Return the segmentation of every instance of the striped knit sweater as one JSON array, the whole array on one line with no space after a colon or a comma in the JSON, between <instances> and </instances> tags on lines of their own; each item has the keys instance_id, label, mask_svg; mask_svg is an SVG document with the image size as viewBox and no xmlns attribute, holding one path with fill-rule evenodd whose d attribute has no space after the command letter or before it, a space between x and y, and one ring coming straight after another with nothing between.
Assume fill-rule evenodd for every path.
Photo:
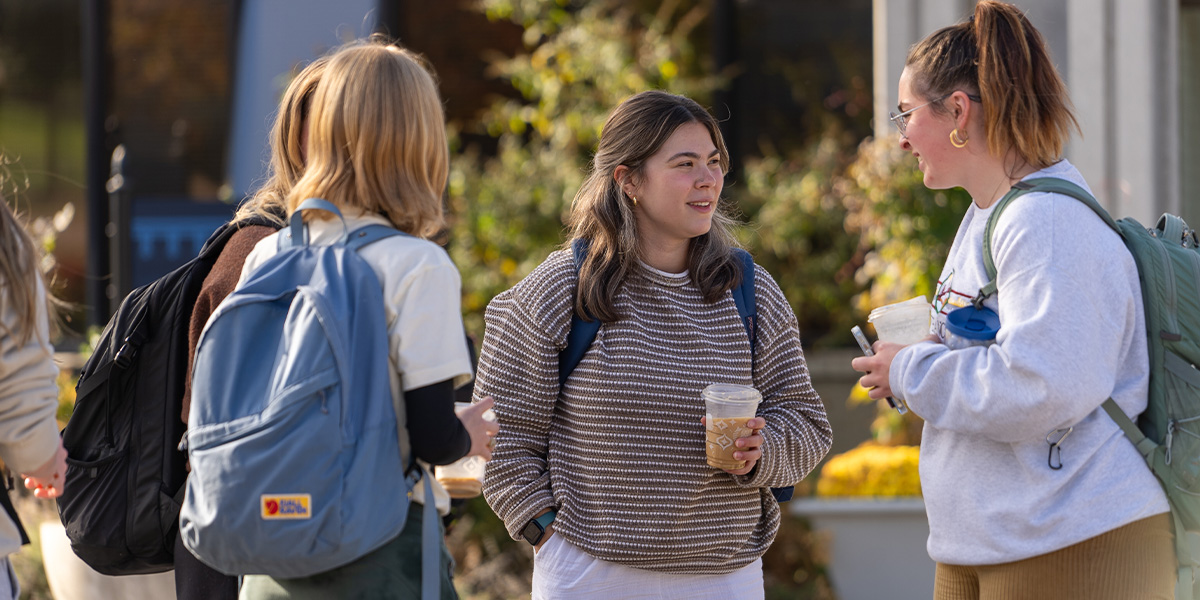
<instances>
[{"instance_id":1,"label":"striped knit sweater","mask_svg":"<svg viewBox=\"0 0 1200 600\"><path fill-rule=\"evenodd\" d=\"M644 267L631 274L615 299L623 319L602 325L593 345L559 393L557 355L565 347L577 281L570 252L557 251L515 287L495 297L486 310L486 327L475 388L476 397L493 395L500 426L493 458L487 465L484 494L515 540L524 526L544 508L557 508L554 531L596 558L637 568L676 573L723 574L747 565L765 553L777 533L781 510L767 488L790 485L805 477L826 453L832 441L823 405L812 387L799 340L796 318L774 280L760 267L756 269L757 343L753 372L749 341L730 293L716 303L707 303L686 274L672 275ZM754 385L764 396L757 414L766 420L762 458L748 476L734 476L705 464L702 388L716 382Z\"/></svg>"}]
</instances>

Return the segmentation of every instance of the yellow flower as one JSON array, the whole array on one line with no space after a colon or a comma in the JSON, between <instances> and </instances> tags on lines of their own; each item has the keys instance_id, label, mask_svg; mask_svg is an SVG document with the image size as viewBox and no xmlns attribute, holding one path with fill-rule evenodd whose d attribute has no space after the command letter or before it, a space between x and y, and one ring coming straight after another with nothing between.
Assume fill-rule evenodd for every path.
<instances>
[{"instance_id":1,"label":"yellow flower","mask_svg":"<svg viewBox=\"0 0 1200 600\"><path fill-rule=\"evenodd\" d=\"M868 441L849 451L831 458L822 469L817 484L817 495L822 496L921 496L918 468L919 447L913 446L885 446Z\"/></svg>"}]
</instances>

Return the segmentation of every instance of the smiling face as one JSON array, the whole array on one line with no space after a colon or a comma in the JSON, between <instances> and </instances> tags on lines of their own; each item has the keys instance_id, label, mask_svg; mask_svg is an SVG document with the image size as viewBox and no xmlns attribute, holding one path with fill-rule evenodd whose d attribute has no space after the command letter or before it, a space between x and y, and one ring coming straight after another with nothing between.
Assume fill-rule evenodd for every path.
<instances>
[{"instance_id":1,"label":"smiling face","mask_svg":"<svg viewBox=\"0 0 1200 600\"><path fill-rule=\"evenodd\" d=\"M657 152L647 160L640 175L623 178L618 174L624 193L638 201L634 210L640 244L646 256L665 252L676 252L681 247L685 249L691 239L709 232L723 186L723 172L720 153L706 127L696 121L679 126Z\"/></svg>"},{"instance_id":2,"label":"smiling face","mask_svg":"<svg viewBox=\"0 0 1200 600\"><path fill-rule=\"evenodd\" d=\"M918 167L922 172L925 186L931 189L945 189L963 185L956 174L962 156L954 154L955 148L950 144L949 134L955 127L955 120L932 103L914 111L907 116L906 134L900 138L900 146L918 159ZM912 72L906 68L899 79L898 112L903 112L929 103L931 99L919 96L913 91ZM962 138L969 137L963 133Z\"/></svg>"}]
</instances>

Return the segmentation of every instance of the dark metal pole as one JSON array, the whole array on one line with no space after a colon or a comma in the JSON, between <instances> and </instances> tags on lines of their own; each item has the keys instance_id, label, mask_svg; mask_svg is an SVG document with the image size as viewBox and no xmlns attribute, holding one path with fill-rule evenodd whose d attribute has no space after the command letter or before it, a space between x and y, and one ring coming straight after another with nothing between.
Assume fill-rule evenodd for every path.
<instances>
[{"instance_id":1,"label":"dark metal pole","mask_svg":"<svg viewBox=\"0 0 1200 600\"><path fill-rule=\"evenodd\" d=\"M402 20L401 16L402 0L378 0L376 9L377 19L374 32L378 33L382 33L388 36L392 39L399 40L401 32L400 26Z\"/></svg>"},{"instance_id":2,"label":"dark metal pole","mask_svg":"<svg viewBox=\"0 0 1200 600\"><path fill-rule=\"evenodd\" d=\"M82 66L83 70L86 152L85 175L87 218L87 255L85 297L88 307L87 324L102 325L108 321L111 309L108 293L110 258L108 240L105 229L109 221L108 198L105 187L109 174L109 152L107 145L106 121L108 109L108 83L109 73L107 57L109 9L107 0L82 0Z\"/></svg>"},{"instance_id":3,"label":"dark metal pole","mask_svg":"<svg viewBox=\"0 0 1200 600\"><path fill-rule=\"evenodd\" d=\"M713 0L711 17L713 57L718 74L727 74L738 62L737 11L735 0ZM737 86L739 77L734 76L727 82L726 86L714 93L712 110L719 123L732 163L732 172L736 175L740 170L740 161L742 154L739 135L740 125Z\"/></svg>"}]
</instances>

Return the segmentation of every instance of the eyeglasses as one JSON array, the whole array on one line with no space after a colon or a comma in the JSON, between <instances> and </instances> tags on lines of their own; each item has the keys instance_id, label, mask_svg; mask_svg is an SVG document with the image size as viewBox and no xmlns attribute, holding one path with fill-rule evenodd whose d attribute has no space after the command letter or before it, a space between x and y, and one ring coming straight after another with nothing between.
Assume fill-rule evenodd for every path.
<instances>
[{"instance_id":1,"label":"eyeglasses","mask_svg":"<svg viewBox=\"0 0 1200 600\"><path fill-rule=\"evenodd\" d=\"M897 113L893 111L889 113L889 118L899 131L902 137L906 136L907 119L909 115L919 109L934 103L942 101L951 96L955 92L951 92L924 104L915 107L901 113ZM981 98L971 94L967 94L968 99L975 102L982 102Z\"/></svg>"}]
</instances>

